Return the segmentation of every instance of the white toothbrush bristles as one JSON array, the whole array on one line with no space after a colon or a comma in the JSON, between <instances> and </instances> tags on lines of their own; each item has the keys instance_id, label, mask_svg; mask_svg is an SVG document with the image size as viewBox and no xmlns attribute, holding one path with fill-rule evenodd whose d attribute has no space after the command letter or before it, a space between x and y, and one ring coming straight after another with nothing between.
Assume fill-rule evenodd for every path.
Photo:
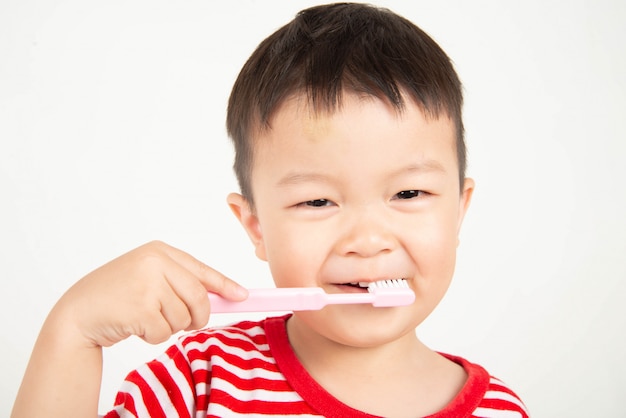
<instances>
[{"instance_id":1,"label":"white toothbrush bristles","mask_svg":"<svg viewBox=\"0 0 626 418\"><path fill-rule=\"evenodd\" d=\"M397 288L395 289L407 288L409 287L408 282L404 279L391 279L387 280L383 280L369 283L368 290L370 293L376 289L385 288Z\"/></svg>"},{"instance_id":2,"label":"white toothbrush bristles","mask_svg":"<svg viewBox=\"0 0 626 418\"><path fill-rule=\"evenodd\" d=\"M392 279L390 280L384 280L371 283L368 288L368 292L376 297L372 304L376 307L385 307L409 305L414 302L416 296L405 279Z\"/></svg>"}]
</instances>

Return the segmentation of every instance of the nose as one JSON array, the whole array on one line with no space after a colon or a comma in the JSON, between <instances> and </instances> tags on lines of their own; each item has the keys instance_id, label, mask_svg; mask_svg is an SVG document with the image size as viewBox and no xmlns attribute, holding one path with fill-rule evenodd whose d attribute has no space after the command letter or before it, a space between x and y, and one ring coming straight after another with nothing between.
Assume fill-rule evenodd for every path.
<instances>
[{"instance_id":1,"label":"nose","mask_svg":"<svg viewBox=\"0 0 626 418\"><path fill-rule=\"evenodd\" d=\"M346 214L342 225L339 229L340 233L336 248L338 252L342 255L365 257L372 257L379 254L393 251L397 245L396 237L392 230L390 223L386 218L382 211L378 211L371 209L359 211L359 214Z\"/></svg>"}]
</instances>

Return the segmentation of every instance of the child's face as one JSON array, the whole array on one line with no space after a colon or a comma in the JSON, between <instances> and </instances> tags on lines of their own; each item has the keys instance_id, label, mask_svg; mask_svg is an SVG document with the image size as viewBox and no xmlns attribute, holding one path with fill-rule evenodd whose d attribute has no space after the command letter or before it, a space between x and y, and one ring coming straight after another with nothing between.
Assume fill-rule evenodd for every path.
<instances>
[{"instance_id":1,"label":"child's face","mask_svg":"<svg viewBox=\"0 0 626 418\"><path fill-rule=\"evenodd\" d=\"M453 275L459 228L473 189L473 182L469 179L459 189L454 127L450 119L427 120L417 105L409 100L402 114L378 99L345 94L341 108L333 114L314 115L303 100L296 98L285 102L276 113L270 128L256 137L252 184L256 210L250 211L240 196L231 196L229 201L255 244L257 255L268 262L277 287L320 286L328 293L368 291L352 287L349 283L406 278L416 295L416 302L410 307L375 308L370 305L329 306L318 312L298 312L292 322L317 335L348 345L369 346L393 340L413 330L436 306L446 291Z\"/></svg>"}]
</instances>

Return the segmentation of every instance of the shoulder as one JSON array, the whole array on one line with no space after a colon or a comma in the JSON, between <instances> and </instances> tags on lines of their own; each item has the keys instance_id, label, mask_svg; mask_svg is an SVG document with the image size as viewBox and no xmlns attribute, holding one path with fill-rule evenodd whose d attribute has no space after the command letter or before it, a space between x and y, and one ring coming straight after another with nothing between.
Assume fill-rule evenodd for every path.
<instances>
[{"instance_id":1,"label":"shoulder","mask_svg":"<svg viewBox=\"0 0 626 418\"><path fill-rule=\"evenodd\" d=\"M114 409L109 416L190 416L191 411L207 411L209 404L220 406L220 393L224 399L234 390L239 393L249 387L249 382L255 377L271 378L280 381L282 376L276 369L275 364L268 347L265 331L265 321L245 321L230 325L213 327L191 332L180 336L175 344L154 360L141 366L128 375L117 396Z\"/></svg>"},{"instance_id":2,"label":"shoulder","mask_svg":"<svg viewBox=\"0 0 626 418\"><path fill-rule=\"evenodd\" d=\"M507 384L495 377L489 376L489 385L480 405L475 412L481 412L486 417L496 417L501 416L498 411L508 411L517 413L518 414L509 416L525 417L529 416L528 410L521 399Z\"/></svg>"},{"instance_id":3,"label":"shoulder","mask_svg":"<svg viewBox=\"0 0 626 418\"><path fill-rule=\"evenodd\" d=\"M506 384L501 380L491 375L481 366L460 357L446 354L441 355L462 366L468 375L465 385L456 397L438 417L450 417L463 416L470 413L474 416L479 416L487 418L508 417L527 418L529 414L527 409L520 397Z\"/></svg>"},{"instance_id":4,"label":"shoulder","mask_svg":"<svg viewBox=\"0 0 626 418\"><path fill-rule=\"evenodd\" d=\"M188 357L190 362L199 357L214 356L216 355L221 356L235 353L248 352L257 352L269 354L269 350L265 328L265 320L260 321L244 321L226 325L216 326L191 332L181 336L178 340L175 346L185 357Z\"/></svg>"},{"instance_id":5,"label":"shoulder","mask_svg":"<svg viewBox=\"0 0 626 418\"><path fill-rule=\"evenodd\" d=\"M226 325L214 326L187 333L179 337L178 344L184 346L202 344L216 339L222 341L231 341L235 340L239 341L266 342L265 333L265 320L260 321L242 321Z\"/></svg>"}]
</instances>

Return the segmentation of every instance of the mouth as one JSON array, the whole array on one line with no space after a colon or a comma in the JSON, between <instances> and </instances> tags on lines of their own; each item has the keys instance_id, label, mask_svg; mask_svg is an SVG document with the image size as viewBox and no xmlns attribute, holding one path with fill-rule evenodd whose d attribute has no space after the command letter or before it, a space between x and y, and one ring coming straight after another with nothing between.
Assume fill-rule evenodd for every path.
<instances>
[{"instance_id":1,"label":"mouth","mask_svg":"<svg viewBox=\"0 0 626 418\"><path fill-rule=\"evenodd\" d=\"M355 292L368 292L369 286L375 286L384 287L388 285L388 283L395 282L400 280L405 281L406 279L401 278L399 279L385 279L369 281L363 281L343 283L337 283L333 285L340 287L342 291Z\"/></svg>"}]
</instances>

